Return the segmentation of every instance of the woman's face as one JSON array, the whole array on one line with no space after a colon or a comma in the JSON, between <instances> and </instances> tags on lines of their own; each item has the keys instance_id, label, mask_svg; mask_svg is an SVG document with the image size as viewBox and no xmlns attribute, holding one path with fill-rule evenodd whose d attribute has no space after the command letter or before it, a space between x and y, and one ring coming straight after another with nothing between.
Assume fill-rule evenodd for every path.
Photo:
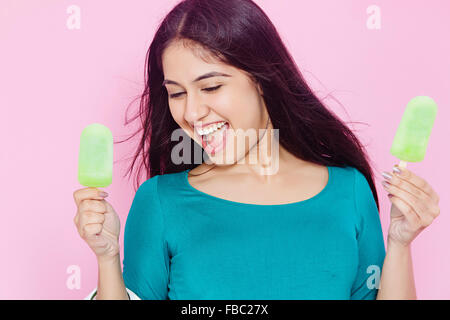
<instances>
[{"instance_id":1,"label":"woman's face","mask_svg":"<svg viewBox=\"0 0 450 320\"><path fill-rule=\"evenodd\" d=\"M260 88L241 70L220 62L206 62L190 48L183 46L183 42L173 42L163 53L162 60L164 76L164 84L167 90L169 107L173 118L182 129L207 152L211 162L218 164L226 162L227 164L234 163L242 159L261 136L259 129L265 129L267 124L268 116ZM208 123L220 123L227 122L215 131ZM246 139L247 143L241 143Z\"/></svg>"}]
</instances>

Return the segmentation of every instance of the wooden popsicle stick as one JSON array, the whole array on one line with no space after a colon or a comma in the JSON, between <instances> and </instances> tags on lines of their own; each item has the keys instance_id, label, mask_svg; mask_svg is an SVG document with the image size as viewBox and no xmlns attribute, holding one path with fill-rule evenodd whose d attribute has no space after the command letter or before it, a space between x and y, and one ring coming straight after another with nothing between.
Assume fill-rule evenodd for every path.
<instances>
[{"instance_id":1,"label":"wooden popsicle stick","mask_svg":"<svg viewBox=\"0 0 450 320\"><path fill-rule=\"evenodd\" d=\"M407 166L407 162L402 160L401 159L398 165L398 167L402 168L406 168Z\"/></svg>"}]
</instances>

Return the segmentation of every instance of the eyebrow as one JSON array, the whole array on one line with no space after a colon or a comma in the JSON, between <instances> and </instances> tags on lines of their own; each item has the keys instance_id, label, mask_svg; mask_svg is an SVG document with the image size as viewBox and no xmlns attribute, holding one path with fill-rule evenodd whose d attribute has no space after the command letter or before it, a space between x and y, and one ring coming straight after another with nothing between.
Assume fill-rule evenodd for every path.
<instances>
[{"instance_id":1,"label":"eyebrow","mask_svg":"<svg viewBox=\"0 0 450 320\"><path fill-rule=\"evenodd\" d=\"M198 77L194 80L191 82L197 82L204 79L214 77L221 76L226 77L230 77L232 76L224 73L218 72L213 71L215 72L210 72L205 74ZM163 86L166 84L173 84L181 86L180 84L176 82L171 80L165 79L162 84Z\"/></svg>"}]
</instances>

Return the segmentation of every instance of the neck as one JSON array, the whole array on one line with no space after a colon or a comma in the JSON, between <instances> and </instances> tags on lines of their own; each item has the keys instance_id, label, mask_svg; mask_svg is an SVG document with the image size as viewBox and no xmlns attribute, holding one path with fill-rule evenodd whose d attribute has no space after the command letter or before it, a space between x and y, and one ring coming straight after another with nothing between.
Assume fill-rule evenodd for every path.
<instances>
[{"instance_id":1,"label":"neck","mask_svg":"<svg viewBox=\"0 0 450 320\"><path fill-rule=\"evenodd\" d=\"M294 162L298 164L300 160L286 150L286 149L279 145L279 129L274 129L271 122L269 120L266 129L258 130L257 134L259 142L254 144L242 159L231 165L215 167L220 171L235 174L244 174L254 176L263 183L267 183L273 180L273 178L287 170L291 167Z\"/></svg>"}]
</instances>

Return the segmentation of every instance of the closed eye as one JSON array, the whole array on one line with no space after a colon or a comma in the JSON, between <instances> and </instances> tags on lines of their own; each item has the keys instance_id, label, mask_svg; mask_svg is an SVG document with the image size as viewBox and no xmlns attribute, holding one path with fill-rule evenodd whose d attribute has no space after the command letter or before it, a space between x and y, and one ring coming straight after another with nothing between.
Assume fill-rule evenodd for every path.
<instances>
[{"instance_id":1,"label":"closed eye","mask_svg":"<svg viewBox=\"0 0 450 320\"><path fill-rule=\"evenodd\" d=\"M202 89L209 92L211 91L214 91L220 88L221 86L222 85L217 85L219 86L213 87Z\"/></svg>"},{"instance_id":2,"label":"closed eye","mask_svg":"<svg viewBox=\"0 0 450 320\"><path fill-rule=\"evenodd\" d=\"M216 90L220 88L223 85L219 85L215 87L212 87L201 89L206 91L208 92L211 92ZM170 97L171 98L175 98L183 94L185 92L182 92L180 93L171 94Z\"/></svg>"}]
</instances>

